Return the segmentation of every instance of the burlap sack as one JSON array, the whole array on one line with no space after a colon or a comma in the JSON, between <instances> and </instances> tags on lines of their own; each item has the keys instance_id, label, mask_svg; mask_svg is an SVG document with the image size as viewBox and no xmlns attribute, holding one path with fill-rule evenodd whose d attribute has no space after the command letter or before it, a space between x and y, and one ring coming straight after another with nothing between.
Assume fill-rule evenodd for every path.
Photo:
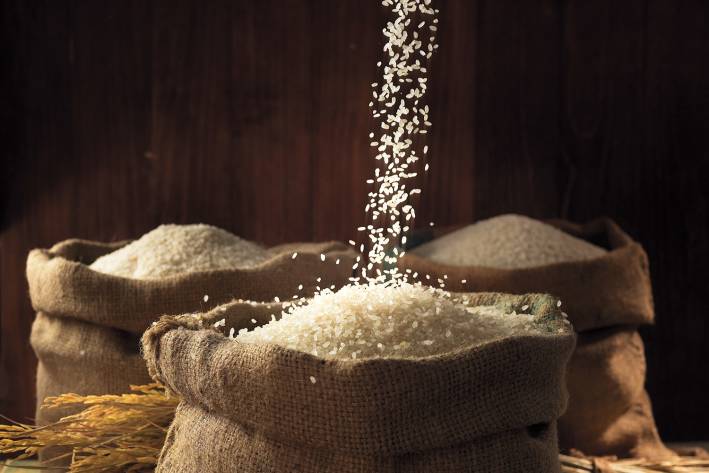
<instances>
[{"instance_id":1,"label":"burlap sack","mask_svg":"<svg viewBox=\"0 0 709 473\"><path fill-rule=\"evenodd\" d=\"M143 349L150 373L182 398L159 460L157 472L323 473L422 472L450 472L551 473L559 471L555 421L565 408L567 396L564 380L565 365L574 345L575 336L558 311L555 298L541 295L518 296L475 294L472 304L498 304L508 310L530 305L537 321L549 328L549 334L516 336L445 355L415 359L357 360L328 360L268 344L244 344L228 339L212 326L220 318L239 318L239 308L232 306L200 316L164 317L143 335Z\"/></svg>"},{"instance_id":2,"label":"burlap sack","mask_svg":"<svg viewBox=\"0 0 709 473\"><path fill-rule=\"evenodd\" d=\"M342 285L348 282L355 255L345 245L333 242L299 244L277 247L272 258L252 269L207 271L153 280L138 280L114 276L93 271L88 265L101 255L111 252L127 243L108 244L77 240L69 240L58 244L49 250L33 250L28 256L27 271L31 301L37 315L32 327L31 342L38 359L36 421L40 424L51 422L71 412L53 409L47 412L39 408L45 397L71 392L84 395L127 392L130 384L139 384L151 381L139 351L139 339L144 330L161 315L202 311L234 299L270 300L277 296L284 299L297 294L299 283L304 285L303 294L312 294L316 286ZM300 253L296 259L290 258L295 249ZM320 253L328 255L325 262L320 261Z\"/></svg>"},{"instance_id":3,"label":"burlap sack","mask_svg":"<svg viewBox=\"0 0 709 473\"><path fill-rule=\"evenodd\" d=\"M437 263L409 252L399 261L400 268L431 275L432 281L447 274L446 288L452 290L501 291L519 294L529 292L547 292L559 297L563 302L565 310L579 335L579 342L568 368L570 399L568 412L559 420L560 446L564 449L574 448L591 455L643 456L649 458L662 458L674 455L662 443L656 428L649 399L644 389L646 365L642 341L636 331L636 325L653 323L654 313L647 255L639 243L635 242L612 221L604 218L582 225L556 220L548 222L565 232L609 249L604 256L585 261L560 263L533 268L507 269L450 266ZM454 228L429 231L417 234L417 243L441 236Z\"/></svg>"},{"instance_id":4,"label":"burlap sack","mask_svg":"<svg viewBox=\"0 0 709 473\"><path fill-rule=\"evenodd\" d=\"M646 369L643 341L634 327L616 327L579 333L576 350L568 365L567 380L570 396L569 407L559 423L560 437L568 448L577 445L587 446L583 452L589 455L611 455L649 458L670 457L674 455L661 444L653 418L650 400L644 388Z\"/></svg>"}]
</instances>

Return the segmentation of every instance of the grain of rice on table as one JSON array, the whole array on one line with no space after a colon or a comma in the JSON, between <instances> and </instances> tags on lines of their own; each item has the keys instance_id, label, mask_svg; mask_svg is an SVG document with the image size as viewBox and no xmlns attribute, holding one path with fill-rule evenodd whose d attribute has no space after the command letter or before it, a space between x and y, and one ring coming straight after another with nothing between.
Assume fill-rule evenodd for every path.
<instances>
[{"instance_id":1,"label":"grain of rice on table","mask_svg":"<svg viewBox=\"0 0 709 473\"><path fill-rule=\"evenodd\" d=\"M573 236L545 223L520 215L508 214L498 216L472 224L416 248L412 252L417 255L439 263L457 266L477 266L508 269L516 269L536 267L556 263L587 260L602 256L607 253L605 249Z\"/></svg>"}]
</instances>

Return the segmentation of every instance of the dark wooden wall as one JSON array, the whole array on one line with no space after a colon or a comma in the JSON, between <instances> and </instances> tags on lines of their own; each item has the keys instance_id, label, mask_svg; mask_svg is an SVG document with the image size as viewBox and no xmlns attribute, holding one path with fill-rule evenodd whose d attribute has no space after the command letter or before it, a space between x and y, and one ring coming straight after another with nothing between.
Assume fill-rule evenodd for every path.
<instances>
[{"instance_id":1,"label":"dark wooden wall","mask_svg":"<svg viewBox=\"0 0 709 473\"><path fill-rule=\"evenodd\" d=\"M273 243L297 240L350 239L364 219L365 184L373 165L368 146L370 83L375 81L384 13L376 0L162 1L7 0L3 2L2 215L0 241L1 323L0 412L20 420L32 416L34 359L27 341L32 317L23 271L27 251L70 237L110 240L137 236L162 222L209 222L248 238ZM646 246L652 264L658 324L644 332L649 360L648 382L661 432L671 440L709 439L709 343L709 302L706 297L709 274L709 2L701 0L549 1L441 0L440 52L432 67L431 167L420 206L420 221L453 224L511 211L542 217L562 216L579 221L609 214Z\"/></svg>"}]
</instances>

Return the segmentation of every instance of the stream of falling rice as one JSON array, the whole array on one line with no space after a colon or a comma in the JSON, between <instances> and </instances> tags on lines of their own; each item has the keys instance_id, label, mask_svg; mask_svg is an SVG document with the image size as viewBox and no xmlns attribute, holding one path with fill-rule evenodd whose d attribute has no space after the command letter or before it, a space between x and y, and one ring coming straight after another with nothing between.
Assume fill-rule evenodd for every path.
<instances>
[{"instance_id":1,"label":"stream of falling rice","mask_svg":"<svg viewBox=\"0 0 709 473\"><path fill-rule=\"evenodd\" d=\"M366 235L368 251L364 261L358 260L353 268L359 272L355 282L381 283L390 280L406 280L406 274L398 272L396 265L399 255L399 242L405 243L406 235L415 216L412 198L422 190L409 185L417 175L417 162L428 153L428 146L424 145L425 137L431 127L429 106L424 101L428 87L428 64L437 47L438 10L433 7L432 0L383 0L382 5L390 10L393 17L383 29L384 43L383 49L384 59L377 64L381 72L379 81L372 84L372 100L368 105L379 128L369 134L371 147L375 149L377 165L374 176L366 181L373 188L368 194L368 201L365 207L370 223L357 229ZM364 244L359 249L364 253Z\"/></svg>"}]
</instances>

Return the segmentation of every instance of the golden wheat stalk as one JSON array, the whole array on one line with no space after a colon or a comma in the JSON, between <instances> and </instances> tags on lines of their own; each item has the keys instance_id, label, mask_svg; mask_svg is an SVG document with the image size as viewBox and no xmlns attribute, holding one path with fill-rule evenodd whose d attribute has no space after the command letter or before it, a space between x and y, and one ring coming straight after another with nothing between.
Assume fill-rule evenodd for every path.
<instances>
[{"instance_id":1,"label":"golden wheat stalk","mask_svg":"<svg viewBox=\"0 0 709 473\"><path fill-rule=\"evenodd\" d=\"M0 453L8 455L20 454L18 459L33 457L43 448L60 447L71 452L52 459L48 465L71 457L70 473L96 473L153 471L169 426L173 418L179 399L167 395L163 387L157 384L131 387L131 393L119 395L94 395L84 396L69 394L46 398L44 408L84 408L79 413L64 417L55 423L40 427L16 423L9 425L0 425Z\"/></svg>"}]
</instances>

